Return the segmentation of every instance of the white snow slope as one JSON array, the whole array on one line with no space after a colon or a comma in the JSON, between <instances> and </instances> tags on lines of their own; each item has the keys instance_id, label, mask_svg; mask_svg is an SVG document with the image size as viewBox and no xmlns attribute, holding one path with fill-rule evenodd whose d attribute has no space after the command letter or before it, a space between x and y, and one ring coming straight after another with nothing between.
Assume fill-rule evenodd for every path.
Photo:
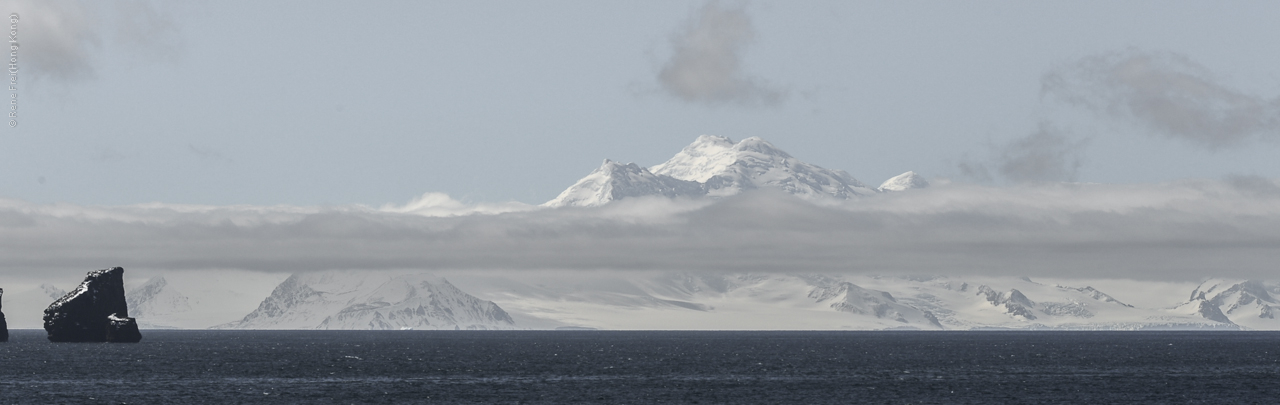
<instances>
[{"instance_id":1,"label":"white snow slope","mask_svg":"<svg viewBox=\"0 0 1280 405\"><path fill-rule=\"evenodd\" d=\"M1151 289L1129 288L1122 292L1138 301L1158 305L1141 307L1125 303L1125 297L1091 287L1092 282L1077 280L1078 285L1038 282L1023 278L888 277L857 275L742 274L632 273L628 275L586 272L573 272L561 274L451 275L461 288L496 303L515 316L547 319L571 326L607 329L817 330L914 329L1055 329L1088 330L1199 329L1280 329L1280 324L1254 321L1252 307L1239 318L1222 321L1184 307L1185 297L1170 296L1170 291L1189 291L1195 284L1148 283Z\"/></svg>"},{"instance_id":2,"label":"white snow slope","mask_svg":"<svg viewBox=\"0 0 1280 405\"><path fill-rule=\"evenodd\" d=\"M461 291L444 279L422 273L407 273L328 271L312 273L297 273L285 280L252 312L239 321L220 326L224 328L253 329L356 329L379 330L415 329L513 329L515 325L511 317L494 303L482 300Z\"/></svg>"},{"instance_id":3,"label":"white snow slope","mask_svg":"<svg viewBox=\"0 0 1280 405\"><path fill-rule=\"evenodd\" d=\"M876 190L883 192L894 191L902 191L910 189L923 188L930 186L924 178L913 171L909 171L889 179L882 183Z\"/></svg>"},{"instance_id":4,"label":"white snow slope","mask_svg":"<svg viewBox=\"0 0 1280 405\"><path fill-rule=\"evenodd\" d=\"M1231 280L1211 279L1200 284L1190 295L1190 300L1178 307L1179 311L1186 313L1196 313L1207 318L1236 324L1249 329L1266 329L1273 330L1280 329L1280 322L1275 317L1280 314L1280 301L1275 296L1280 293L1280 284L1268 283L1252 280Z\"/></svg>"},{"instance_id":5,"label":"white snow slope","mask_svg":"<svg viewBox=\"0 0 1280 405\"><path fill-rule=\"evenodd\" d=\"M1216 330L1280 330L1275 314L1280 306L1280 282L1212 279L1201 283L1174 283L1121 280L1056 280L1003 277L940 277L781 273L738 273L730 274L591 271L485 272L449 272L327 271L288 276L272 274L213 277L215 273L175 272L132 283L128 295L131 315L136 315L144 328L196 328L293 329L547 329L562 327L632 330L699 330L1054 329L1109 330L1179 329ZM54 286L6 286L4 309L12 328L39 328L43 308L63 293Z\"/></svg>"},{"instance_id":6,"label":"white snow slope","mask_svg":"<svg viewBox=\"0 0 1280 405\"><path fill-rule=\"evenodd\" d=\"M703 183L710 196L726 196L736 194L742 190L768 187L780 189L791 194L807 198L824 196L847 199L859 195L873 195L875 190L870 189L844 171L830 170L800 161L758 137L747 138L735 144L727 137L702 135L669 160L650 169L655 174Z\"/></svg>"},{"instance_id":7,"label":"white snow slope","mask_svg":"<svg viewBox=\"0 0 1280 405\"><path fill-rule=\"evenodd\" d=\"M172 327L163 323L165 320L184 315L191 311L190 299L175 288L169 287L167 280L162 276L156 276L139 286L132 288L126 292L126 299L129 315L138 320L140 328L157 328Z\"/></svg>"},{"instance_id":8,"label":"white snow slope","mask_svg":"<svg viewBox=\"0 0 1280 405\"><path fill-rule=\"evenodd\" d=\"M670 198L701 196L705 194L701 184L691 181L680 180L664 175L655 175L647 169L632 163L626 164L605 160L600 167L564 191L554 199L542 205L550 207L571 206L593 206L600 205L623 198L656 195Z\"/></svg>"},{"instance_id":9,"label":"white snow slope","mask_svg":"<svg viewBox=\"0 0 1280 405\"><path fill-rule=\"evenodd\" d=\"M542 205L550 207L571 206L595 206L626 197L657 195L669 197L706 195L716 197L733 195L747 189L774 188L804 198L834 198L845 199L876 193L844 171L827 169L800 161L756 136L736 143L725 137L702 135L668 161L647 169L631 164L624 165L606 160L602 166L567 189L556 198Z\"/></svg>"}]
</instances>

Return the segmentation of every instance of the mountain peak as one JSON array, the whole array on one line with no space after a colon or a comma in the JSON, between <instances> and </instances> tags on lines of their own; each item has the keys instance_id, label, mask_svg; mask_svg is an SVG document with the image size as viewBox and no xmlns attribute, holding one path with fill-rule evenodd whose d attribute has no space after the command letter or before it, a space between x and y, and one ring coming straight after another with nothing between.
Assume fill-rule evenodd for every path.
<instances>
[{"instance_id":1,"label":"mountain peak","mask_svg":"<svg viewBox=\"0 0 1280 405\"><path fill-rule=\"evenodd\" d=\"M909 171L889 179L882 183L878 190L883 191L903 191L909 189L924 188L930 185L924 178L913 171Z\"/></svg>"},{"instance_id":2,"label":"mountain peak","mask_svg":"<svg viewBox=\"0 0 1280 405\"><path fill-rule=\"evenodd\" d=\"M607 160L599 168L542 206L588 206L601 205L616 199L646 195L660 195L668 197L705 195L719 197L737 194L745 190L761 188L773 188L804 198L832 197L846 199L875 192L842 171L827 169L800 161L760 137L750 137L736 143L727 137L702 134L668 161L647 169L631 163L625 165Z\"/></svg>"},{"instance_id":3,"label":"mountain peak","mask_svg":"<svg viewBox=\"0 0 1280 405\"><path fill-rule=\"evenodd\" d=\"M739 152L753 152L788 159L793 158L789 154L779 149L770 143L758 137L749 137L735 144L732 149Z\"/></svg>"},{"instance_id":4,"label":"mountain peak","mask_svg":"<svg viewBox=\"0 0 1280 405\"><path fill-rule=\"evenodd\" d=\"M669 160L649 169L655 174L701 183L709 196L724 196L733 195L747 189L766 188L775 188L803 198L820 197L850 198L857 195L870 194L874 192L843 171L827 169L800 161L760 137L747 138L735 144L729 138L705 135L700 137Z\"/></svg>"},{"instance_id":5,"label":"mountain peak","mask_svg":"<svg viewBox=\"0 0 1280 405\"><path fill-rule=\"evenodd\" d=\"M650 168L653 173L670 176L676 179L699 182L704 182L716 173L722 171L736 161L735 145L732 140L726 137L709 135L701 135L692 143L684 148L668 161Z\"/></svg>"},{"instance_id":6,"label":"mountain peak","mask_svg":"<svg viewBox=\"0 0 1280 405\"><path fill-rule=\"evenodd\" d=\"M542 205L549 207L574 206L597 206L622 198L649 195L659 195L671 198L686 196L699 196L704 194L702 187L694 182L685 181L661 175L656 175L647 169L632 163L625 164L605 159L601 166L571 186L554 199Z\"/></svg>"},{"instance_id":7,"label":"mountain peak","mask_svg":"<svg viewBox=\"0 0 1280 405\"><path fill-rule=\"evenodd\" d=\"M730 138L723 136L703 134L697 137L693 143L685 149L701 145L718 145L724 147L731 147L734 143Z\"/></svg>"}]
</instances>

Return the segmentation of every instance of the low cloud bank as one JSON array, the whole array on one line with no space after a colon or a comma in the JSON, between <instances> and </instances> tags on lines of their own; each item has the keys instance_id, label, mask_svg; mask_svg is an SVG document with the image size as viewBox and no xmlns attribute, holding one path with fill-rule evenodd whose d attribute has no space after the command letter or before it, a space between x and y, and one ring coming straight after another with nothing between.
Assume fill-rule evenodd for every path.
<instances>
[{"instance_id":1,"label":"low cloud bank","mask_svg":"<svg viewBox=\"0 0 1280 405\"><path fill-rule=\"evenodd\" d=\"M111 207L36 204L0 199L0 274L29 275L42 271L97 268L110 265L159 270L234 269L289 272L332 269L531 270L559 269L789 271L1010 275L1194 280L1207 276L1274 277L1280 254L1280 188L1272 179L1238 175L1223 181L1187 181L1157 185L1047 184L999 188L957 183L845 201L808 202L788 195L760 191L719 200L625 199L600 208L522 209L493 214L463 205L453 207L458 215L396 207L188 206L157 204Z\"/></svg>"}]
</instances>

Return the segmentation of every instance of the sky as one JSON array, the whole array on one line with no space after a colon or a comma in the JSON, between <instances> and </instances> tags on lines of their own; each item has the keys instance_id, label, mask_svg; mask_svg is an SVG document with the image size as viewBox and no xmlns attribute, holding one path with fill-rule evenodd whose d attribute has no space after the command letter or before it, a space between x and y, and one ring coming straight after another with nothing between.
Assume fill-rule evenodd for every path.
<instances>
[{"instance_id":1,"label":"sky","mask_svg":"<svg viewBox=\"0 0 1280 405\"><path fill-rule=\"evenodd\" d=\"M1270 275L1279 242L1280 157L1280 45L1274 39L1280 4L1272 2L860 2L854 1L436 2L240 1L197 2L0 0L16 56L15 116L0 129L0 238L7 261L0 272L93 267L106 260L151 268L286 271L327 268L597 268L768 269L1106 275L1195 278L1210 273ZM580 211L535 209L608 159L650 166L663 162L701 134L764 138L802 161L848 172L870 186L911 169L936 183L928 192L824 205L802 204L767 193L719 201L653 201ZM789 228L789 239L761 230ZM653 258L685 246L688 254Z\"/></svg>"}]
</instances>

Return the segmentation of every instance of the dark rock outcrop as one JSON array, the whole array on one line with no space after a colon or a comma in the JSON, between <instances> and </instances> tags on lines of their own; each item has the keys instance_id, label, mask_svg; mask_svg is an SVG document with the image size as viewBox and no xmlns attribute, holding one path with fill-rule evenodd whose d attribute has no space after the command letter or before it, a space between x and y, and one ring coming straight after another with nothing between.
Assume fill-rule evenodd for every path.
<instances>
[{"instance_id":1,"label":"dark rock outcrop","mask_svg":"<svg viewBox=\"0 0 1280 405\"><path fill-rule=\"evenodd\" d=\"M53 303L44 311L44 327L48 334L48 339L53 342L137 342L142 339L135 319L128 317L123 280L123 267L108 268L89 272L85 280L75 289Z\"/></svg>"},{"instance_id":2,"label":"dark rock outcrop","mask_svg":"<svg viewBox=\"0 0 1280 405\"><path fill-rule=\"evenodd\" d=\"M1036 305L1022 293L1016 289L1011 289L1008 294L998 292L986 285L981 285L978 290L977 295L982 295L989 302L993 305L999 307L1004 307L1006 313L1012 316L1020 316L1027 320L1033 320L1037 319L1032 310Z\"/></svg>"},{"instance_id":3,"label":"dark rock outcrop","mask_svg":"<svg viewBox=\"0 0 1280 405\"><path fill-rule=\"evenodd\" d=\"M7 342L9 336L7 328L7 323L5 319L4 315L2 311L0 311L0 342ZM0 309L2 309L2 303L3 289L0 289Z\"/></svg>"}]
</instances>

